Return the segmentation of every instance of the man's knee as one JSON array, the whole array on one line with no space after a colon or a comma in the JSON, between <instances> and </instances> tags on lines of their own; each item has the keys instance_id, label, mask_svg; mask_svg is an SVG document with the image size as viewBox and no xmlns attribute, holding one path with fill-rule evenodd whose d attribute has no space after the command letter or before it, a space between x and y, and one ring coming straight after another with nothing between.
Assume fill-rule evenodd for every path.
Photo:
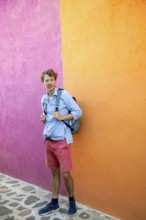
<instances>
[{"instance_id":1,"label":"man's knee","mask_svg":"<svg viewBox=\"0 0 146 220\"><path fill-rule=\"evenodd\" d=\"M60 175L60 169L52 169L52 174L53 176L57 176Z\"/></svg>"},{"instance_id":2,"label":"man's knee","mask_svg":"<svg viewBox=\"0 0 146 220\"><path fill-rule=\"evenodd\" d=\"M71 176L70 172L65 172L64 171L63 176L65 180L69 180L71 177Z\"/></svg>"}]
</instances>

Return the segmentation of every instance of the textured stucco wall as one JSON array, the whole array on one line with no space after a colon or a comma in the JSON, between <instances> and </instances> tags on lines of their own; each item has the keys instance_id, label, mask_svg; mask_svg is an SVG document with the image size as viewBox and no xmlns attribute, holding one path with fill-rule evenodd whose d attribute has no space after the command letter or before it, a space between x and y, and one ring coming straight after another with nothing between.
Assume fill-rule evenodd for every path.
<instances>
[{"instance_id":1,"label":"textured stucco wall","mask_svg":"<svg viewBox=\"0 0 146 220\"><path fill-rule=\"evenodd\" d=\"M145 112L146 106L146 63L145 59L146 43L146 0L76 0L68 2L68 0L63 0L61 3L61 21L64 85L70 92L76 96L83 110L82 127L81 132L74 137L75 141L73 148L75 190L78 201L102 211L121 218L125 220L142 220L146 219L146 182L146 116Z\"/></svg>"},{"instance_id":2,"label":"textured stucco wall","mask_svg":"<svg viewBox=\"0 0 146 220\"><path fill-rule=\"evenodd\" d=\"M42 95L45 91L40 81L40 73L49 67L54 68L59 74L58 83L61 87L62 83L62 63L61 59L60 30L59 0L32 0L34 1L17 0L7 1L0 1L0 76L0 171L20 179L40 185L46 188L50 187L50 176L47 172L44 161L44 145L42 136L43 126L40 120L41 107L40 106L40 100Z\"/></svg>"}]
</instances>

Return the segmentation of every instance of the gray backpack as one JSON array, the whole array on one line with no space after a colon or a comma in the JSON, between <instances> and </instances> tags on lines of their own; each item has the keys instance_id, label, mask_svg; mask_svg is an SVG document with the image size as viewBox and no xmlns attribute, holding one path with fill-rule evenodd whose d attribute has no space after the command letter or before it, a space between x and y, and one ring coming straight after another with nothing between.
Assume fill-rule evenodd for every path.
<instances>
[{"instance_id":1,"label":"gray backpack","mask_svg":"<svg viewBox=\"0 0 146 220\"><path fill-rule=\"evenodd\" d=\"M66 126L70 128L72 134L79 132L81 124L81 119L80 118L76 120L75 119L72 125L69 125L67 122L63 121ZM58 111L59 109L60 100L63 89L61 88L60 87L57 91L56 106L55 111ZM75 97L71 97L73 98L75 102L77 102Z\"/></svg>"}]
</instances>

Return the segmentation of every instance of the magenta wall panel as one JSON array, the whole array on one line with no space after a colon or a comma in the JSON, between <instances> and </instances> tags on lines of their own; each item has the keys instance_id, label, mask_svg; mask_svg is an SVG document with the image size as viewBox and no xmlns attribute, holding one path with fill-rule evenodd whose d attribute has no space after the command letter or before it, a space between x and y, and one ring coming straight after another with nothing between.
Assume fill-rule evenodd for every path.
<instances>
[{"instance_id":1,"label":"magenta wall panel","mask_svg":"<svg viewBox=\"0 0 146 220\"><path fill-rule=\"evenodd\" d=\"M40 73L44 70L50 67L59 73L58 81L58 85L63 86L62 74L61 47L59 4L60 4L59 0L33 0L29 1L21 0L1 0L0 3L0 84L0 171L7 174L31 183L47 188L51 187L49 182L50 174L45 166L44 157L44 144L42 134L43 130L43 126L40 120L41 109L40 104L40 100L45 91L40 81Z\"/></svg>"}]
</instances>

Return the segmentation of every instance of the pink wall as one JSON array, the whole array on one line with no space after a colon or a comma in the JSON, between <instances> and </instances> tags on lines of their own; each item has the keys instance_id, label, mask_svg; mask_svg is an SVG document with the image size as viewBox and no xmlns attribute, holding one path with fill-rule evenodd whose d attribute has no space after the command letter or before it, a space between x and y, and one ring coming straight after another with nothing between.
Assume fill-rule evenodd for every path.
<instances>
[{"instance_id":1,"label":"pink wall","mask_svg":"<svg viewBox=\"0 0 146 220\"><path fill-rule=\"evenodd\" d=\"M59 10L59 0L40 0L22 1L16 0L10 1L6 0L4 1L0 1L0 19L1 17L0 27L0 94L0 172L2 172L20 179L42 186L46 188L50 187L49 182L50 174L48 175L44 160L44 145L42 136L43 126L39 119L41 111L40 104L40 100L42 95L45 91L40 81L40 72L49 67L53 68L59 73L58 84L62 86L62 72L61 49Z\"/></svg>"}]
</instances>

